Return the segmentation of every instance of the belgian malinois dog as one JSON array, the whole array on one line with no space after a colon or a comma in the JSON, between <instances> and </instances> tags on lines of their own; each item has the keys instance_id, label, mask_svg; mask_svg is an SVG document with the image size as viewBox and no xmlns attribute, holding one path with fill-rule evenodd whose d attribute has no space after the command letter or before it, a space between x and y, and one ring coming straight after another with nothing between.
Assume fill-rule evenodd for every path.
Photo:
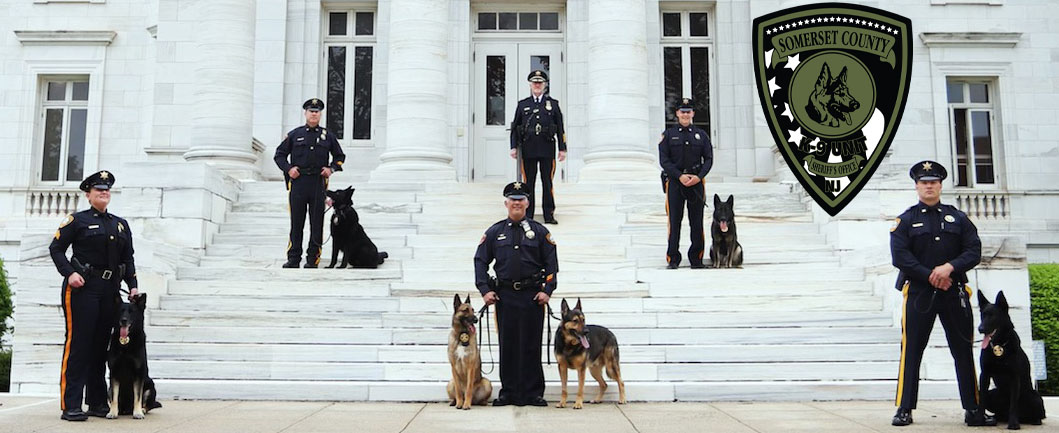
<instances>
[{"instance_id":1,"label":"belgian malinois dog","mask_svg":"<svg viewBox=\"0 0 1059 433\"><path fill-rule=\"evenodd\" d=\"M460 409L469 410L472 404L477 405L485 405L489 400L492 394L492 383L486 378L482 377L480 352L477 344L476 313L471 305L469 295L462 303L457 293L454 297L454 311L451 322L451 330L448 340L448 356L452 371L452 379L447 386L447 393L451 400L450 405Z\"/></svg>"},{"instance_id":2,"label":"belgian malinois dog","mask_svg":"<svg viewBox=\"0 0 1059 433\"><path fill-rule=\"evenodd\" d=\"M568 396L567 387L568 369L575 369L578 373L578 390L573 409L581 409L583 405L585 374L586 366L599 385L599 391L592 403L600 403L608 386L601 375L605 367L608 376L617 382L619 389L619 404L624 404L626 400L624 383L621 377L618 345L615 335L607 328L595 325L586 325L580 299L572 310L564 298L561 303L561 322L555 336L554 351L558 365L562 389L560 399L556 407L565 408Z\"/></svg>"}]
</instances>

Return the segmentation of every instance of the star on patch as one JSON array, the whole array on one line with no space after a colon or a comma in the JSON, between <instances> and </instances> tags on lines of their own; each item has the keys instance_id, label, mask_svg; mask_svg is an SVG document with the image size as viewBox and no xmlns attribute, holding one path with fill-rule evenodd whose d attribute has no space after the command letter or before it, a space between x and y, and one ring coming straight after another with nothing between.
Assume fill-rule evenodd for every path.
<instances>
[{"instance_id":1,"label":"star on patch","mask_svg":"<svg viewBox=\"0 0 1059 433\"><path fill-rule=\"evenodd\" d=\"M106 171L101 171L100 174L100 178L106 180L104 179L108 179L109 175L110 174Z\"/></svg>"},{"instance_id":2,"label":"star on patch","mask_svg":"<svg viewBox=\"0 0 1059 433\"><path fill-rule=\"evenodd\" d=\"M932 170L932 164L929 162L924 162L922 165L923 170L930 171Z\"/></svg>"}]
</instances>

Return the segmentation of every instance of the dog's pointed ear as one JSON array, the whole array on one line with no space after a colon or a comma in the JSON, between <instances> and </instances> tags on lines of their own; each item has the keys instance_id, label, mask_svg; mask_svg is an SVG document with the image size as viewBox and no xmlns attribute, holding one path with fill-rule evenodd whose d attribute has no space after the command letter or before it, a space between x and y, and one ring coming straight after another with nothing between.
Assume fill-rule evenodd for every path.
<instances>
[{"instance_id":1,"label":"dog's pointed ear","mask_svg":"<svg viewBox=\"0 0 1059 433\"><path fill-rule=\"evenodd\" d=\"M715 194L714 195L714 208L719 207L719 206L721 202L719 195Z\"/></svg>"},{"instance_id":2,"label":"dog's pointed ear","mask_svg":"<svg viewBox=\"0 0 1059 433\"><path fill-rule=\"evenodd\" d=\"M146 308L147 293L139 293L134 297L133 298L133 303L135 303L138 307L142 308Z\"/></svg>"},{"instance_id":3,"label":"dog's pointed ear","mask_svg":"<svg viewBox=\"0 0 1059 433\"><path fill-rule=\"evenodd\" d=\"M978 290L977 293L978 300L980 309L991 304L990 303L986 296L985 296L981 290Z\"/></svg>"},{"instance_id":4,"label":"dog's pointed ear","mask_svg":"<svg viewBox=\"0 0 1059 433\"><path fill-rule=\"evenodd\" d=\"M581 300L579 296L576 304L575 309L579 311L582 311Z\"/></svg>"},{"instance_id":5,"label":"dog's pointed ear","mask_svg":"<svg viewBox=\"0 0 1059 433\"><path fill-rule=\"evenodd\" d=\"M828 65L825 61L822 66L820 74L817 80L817 86L824 86L828 84L831 80L831 73Z\"/></svg>"},{"instance_id":6,"label":"dog's pointed ear","mask_svg":"<svg viewBox=\"0 0 1059 433\"><path fill-rule=\"evenodd\" d=\"M1001 308L1003 310L1008 310L1009 306L1005 296L1002 291L999 291L997 296L996 303L997 307Z\"/></svg>"},{"instance_id":7,"label":"dog's pointed ear","mask_svg":"<svg viewBox=\"0 0 1059 433\"><path fill-rule=\"evenodd\" d=\"M725 203L730 206L733 206L734 204L734 196L730 194L728 198Z\"/></svg>"},{"instance_id":8,"label":"dog's pointed ear","mask_svg":"<svg viewBox=\"0 0 1059 433\"><path fill-rule=\"evenodd\" d=\"M847 79L847 67L843 67L840 73L836 79L836 80L840 82L845 83Z\"/></svg>"},{"instance_id":9,"label":"dog's pointed ear","mask_svg":"<svg viewBox=\"0 0 1059 433\"><path fill-rule=\"evenodd\" d=\"M471 300L471 299L468 293L464 302L465 303L470 304Z\"/></svg>"},{"instance_id":10,"label":"dog's pointed ear","mask_svg":"<svg viewBox=\"0 0 1059 433\"><path fill-rule=\"evenodd\" d=\"M565 316L568 312L569 310L569 306L565 298L563 298L561 302L561 315Z\"/></svg>"},{"instance_id":11,"label":"dog's pointed ear","mask_svg":"<svg viewBox=\"0 0 1059 433\"><path fill-rule=\"evenodd\" d=\"M456 294L455 293L453 303L454 301L454 311L459 309L460 305L461 305L461 301L458 294Z\"/></svg>"}]
</instances>

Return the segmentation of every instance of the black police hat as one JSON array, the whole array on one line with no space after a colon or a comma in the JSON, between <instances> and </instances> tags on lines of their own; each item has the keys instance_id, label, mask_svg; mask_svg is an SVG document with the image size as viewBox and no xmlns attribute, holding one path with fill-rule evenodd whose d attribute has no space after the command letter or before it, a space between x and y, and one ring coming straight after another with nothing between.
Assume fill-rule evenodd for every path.
<instances>
[{"instance_id":1,"label":"black police hat","mask_svg":"<svg viewBox=\"0 0 1059 433\"><path fill-rule=\"evenodd\" d=\"M690 111L694 110L694 101L689 98L683 98L676 108L680 111Z\"/></svg>"},{"instance_id":2,"label":"black police hat","mask_svg":"<svg viewBox=\"0 0 1059 433\"><path fill-rule=\"evenodd\" d=\"M518 200L524 199L528 198L529 191L524 183L520 182L513 182L506 185L503 191L503 195L507 198Z\"/></svg>"},{"instance_id":3,"label":"black police hat","mask_svg":"<svg viewBox=\"0 0 1059 433\"><path fill-rule=\"evenodd\" d=\"M304 102L302 106L304 110L315 111L320 111L324 109L325 105L323 101L317 98L313 98Z\"/></svg>"},{"instance_id":4,"label":"black police hat","mask_svg":"<svg viewBox=\"0 0 1059 433\"><path fill-rule=\"evenodd\" d=\"M537 69L530 72L529 76L527 78L528 81L533 82L548 82L549 80L547 73L545 71Z\"/></svg>"},{"instance_id":5,"label":"black police hat","mask_svg":"<svg viewBox=\"0 0 1059 433\"><path fill-rule=\"evenodd\" d=\"M87 192L94 188L101 190L109 190L115 182L115 177L110 172L103 170L90 175L83 180L79 186L80 190Z\"/></svg>"},{"instance_id":6,"label":"black police hat","mask_svg":"<svg viewBox=\"0 0 1059 433\"><path fill-rule=\"evenodd\" d=\"M935 161L926 160L917 163L910 168L909 174L912 179L916 181L931 181L936 180L940 181L947 178L947 170L939 163Z\"/></svg>"}]
</instances>

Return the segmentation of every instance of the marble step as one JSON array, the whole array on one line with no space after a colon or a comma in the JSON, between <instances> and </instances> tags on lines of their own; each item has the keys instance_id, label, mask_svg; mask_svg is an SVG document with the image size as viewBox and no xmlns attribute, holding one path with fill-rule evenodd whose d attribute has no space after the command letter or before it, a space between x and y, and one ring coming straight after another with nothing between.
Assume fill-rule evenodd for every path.
<instances>
[{"instance_id":1,"label":"marble step","mask_svg":"<svg viewBox=\"0 0 1059 433\"><path fill-rule=\"evenodd\" d=\"M893 326L893 316L889 312L877 311L844 311L839 305L832 310L807 312L799 311L693 312L639 313L594 313L589 316L588 322L614 328L673 328L696 327L745 328L803 327ZM261 327L281 323L294 327L314 327L329 326L345 328L448 328L451 318L449 313L370 313L319 311L299 312L277 311L214 310L163 310L152 310L148 322L153 326Z\"/></svg>"},{"instance_id":2,"label":"marble step","mask_svg":"<svg viewBox=\"0 0 1059 433\"><path fill-rule=\"evenodd\" d=\"M452 313L452 297L431 298L415 297L368 297L358 294L333 293L325 296L279 294L270 296L217 294L213 295L162 295L159 303L160 309L178 311L190 310L195 311L220 310L302 312L308 314L312 312L387 313L443 313L442 318ZM842 311L881 311L881 299L869 296L858 296L847 294L833 294L825 296L755 296L712 298L597 298L583 302L584 311L591 317L598 313L732 312L797 311L832 311L840 306ZM482 306L476 295L473 303Z\"/></svg>"},{"instance_id":3,"label":"marble step","mask_svg":"<svg viewBox=\"0 0 1059 433\"><path fill-rule=\"evenodd\" d=\"M791 296L812 295L818 293L847 293L854 296L872 297L872 283L864 281L804 281L800 282L776 280L774 279L749 283L738 279L726 282L704 279L693 284L678 284L663 281L649 284L635 281L608 283L581 282L574 284L567 284L560 274L558 289L552 296L557 300L563 298L590 297L595 298L620 296L625 298L654 296L659 297L692 298L692 302L697 299L714 299L722 297L767 296ZM469 279L468 282L448 282L420 283L394 282L390 284L392 296L423 296L443 298L450 297L455 293L477 293ZM696 274L714 270L693 270L686 267L669 271L678 274L687 272Z\"/></svg>"},{"instance_id":4,"label":"marble step","mask_svg":"<svg viewBox=\"0 0 1059 433\"><path fill-rule=\"evenodd\" d=\"M649 285L632 281L616 281L614 282L581 282L577 284L568 284L560 283L560 288L556 296L572 298L578 297L593 298L621 296L625 299L634 299L648 296ZM471 295L474 303L478 304L474 297L479 292L473 285L473 277L465 282L394 282L390 284L391 294L395 296L410 297L430 297L442 299L451 298L454 294Z\"/></svg>"},{"instance_id":5,"label":"marble step","mask_svg":"<svg viewBox=\"0 0 1059 433\"><path fill-rule=\"evenodd\" d=\"M213 245L279 245L286 246L289 241L289 234L285 231L281 232L277 231L269 234L257 234L251 235L240 233L218 233L213 236ZM415 234L382 234L380 235L369 233L369 238L378 246L406 246L407 239L417 237ZM329 229L325 229L323 233L325 243L329 240ZM307 236L302 242L307 242ZM476 239L470 242L476 242Z\"/></svg>"},{"instance_id":6,"label":"marble step","mask_svg":"<svg viewBox=\"0 0 1059 433\"><path fill-rule=\"evenodd\" d=\"M248 281L204 280L173 280L168 282L168 294L178 296L199 296L208 297L212 295L235 296L277 296L290 297L313 296L347 296L370 297L386 297L390 295L390 282L383 280L367 280L348 283L342 287L336 287L329 283L317 281L286 281L282 284L264 284L260 282Z\"/></svg>"},{"instance_id":7,"label":"marble step","mask_svg":"<svg viewBox=\"0 0 1059 433\"><path fill-rule=\"evenodd\" d=\"M422 212L422 204L412 202L390 203L373 203L362 203L356 206L357 214L390 214L397 215L398 218L407 218L407 214L413 214ZM265 202L253 202L247 203L239 202L233 203L231 210L234 212L255 212L285 214L288 212L288 202L284 199L279 199L275 201Z\"/></svg>"},{"instance_id":8,"label":"marble step","mask_svg":"<svg viewBox=\"0 0 1059 433\"><path fill-rule=\"evenodd\" d=\"M201 260L201 266L260 267L280 267L286 260L286 243L279 245L249 245L243 246L235 244L226 244L222 245L214 244L207 247L205 256ZM388 245L379 249L388 253L388 260L412 259L414 255L414 249L409 247L397 247ZM330 262L333 248L333 243L325 240L321 256L321 262L324 266ZM305 236L306 241L309 236Z\"/></svg>"},{"instance_id":9,"label":"marble step","mask_svg":"<svg viewBox=\"0 0 1059 433\"><path fill-rule=\"evenodd\" d=\"M399 264L387 262L377 269L336 270L308 269L258 268L234 267L181 267L177 269L176 278L180 280L247 281L276 284L284 284L289 281L307 281L324 282L332 284L347 284L359 281L388 280L394 280L402 278Z\"/></svg>"}]
</instances>

